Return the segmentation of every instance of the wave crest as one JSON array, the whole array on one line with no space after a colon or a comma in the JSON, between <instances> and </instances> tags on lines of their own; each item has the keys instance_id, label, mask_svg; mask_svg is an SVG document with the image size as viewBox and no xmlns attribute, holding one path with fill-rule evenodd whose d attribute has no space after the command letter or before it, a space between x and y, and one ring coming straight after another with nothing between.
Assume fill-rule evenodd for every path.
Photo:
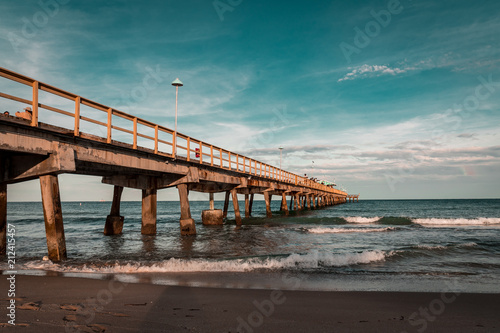
<instances>
[{"instance_id":1,"label":"wave crest","mask_svg":"<svg viewBox=\"0 0 500 333\"><path fill-rule=\"evenodd\" d=\"M345 220L349 223L375 223L381 218L379 217L366 217L356 216L354 217L343 217L344 221Z\"/></svg>"},{"instance_id":2,"label":"wave crest","mask_svg":"<svg viewBox=\"0 0 500 333\"><path fill-rule=\"evenodd\" d=\"M283 258L258 258L226 260L182 259L172 258L162 262L148 265L144 264L134 263L121 264L117 263L113 265L102 266L94 265L86 265L78 267L66 266L48 262L38 261L25 264L25 269L48 270L64 272L81 273L101 273L105 274L136 273L169 273L192 272L245 272L265 269L269 270L290 269L309 269L321 267L337 267L368 263L372 262L385 260L386 254L382 251L366 251L359 253L337 254L314 251L306 254L292 254Z\"/></svg>"},{"instance_id":3,"label":"wave crest","mask_svg":"<svg viewBox=\"0 0 500 333\"><path fill-rule=\"evenodd\" d=\"M317 227L315 228L311 228L306 230L310 233L320 234L337 233L362 233L383 232L393 231L397 229L395 228L390 227L382 228L372 228L368 229L354 228L331 228L321 227Z\"/></svg>"}]
</instances>

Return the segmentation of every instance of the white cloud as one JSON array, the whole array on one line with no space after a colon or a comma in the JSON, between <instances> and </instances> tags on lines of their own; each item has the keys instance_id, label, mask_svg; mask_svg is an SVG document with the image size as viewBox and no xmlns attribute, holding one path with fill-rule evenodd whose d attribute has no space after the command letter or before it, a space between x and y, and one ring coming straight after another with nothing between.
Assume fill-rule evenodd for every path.
<instances>
[{"instance_id":1,"label":"white cloud","mask_svg":"<svg viewBox=\"0 0 500 333\"><path fill-rule=\"evenodd\" d=\"M401 74L416 68L412 67L408 67L400 68L396 67L392 68L388 66L384 65L369 65L365 64L357 67L352 67L348 68L353 70L348 73L342 78L339 79L338 82L349 80L353 80L360 77L376 77L384 75L392 75Z\"/></svg>"}]
</instances>

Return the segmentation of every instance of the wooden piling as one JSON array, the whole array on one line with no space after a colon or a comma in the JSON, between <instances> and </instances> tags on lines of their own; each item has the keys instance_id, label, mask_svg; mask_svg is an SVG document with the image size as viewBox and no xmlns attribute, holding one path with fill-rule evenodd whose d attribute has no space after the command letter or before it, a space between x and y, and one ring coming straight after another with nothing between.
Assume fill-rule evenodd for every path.
<instances>
[{"instance_id":1,"label":"wooden piling","mask_svg":"<svg viewBox=\"0 0 500 333\"><path fill-rule=\"evenodd\" d=\"M231 191L233 203L234 211L236 223L237 225L241 225L242 223L239 207L238 199L237 194L237 190L235 189L231 190Z\"/></svg>"},{"instance_id":2,"label":"wooden piling","mask_svg":"<svg viewBox=\"0 0 500 333\"><path fill-rule=\"evenodd\" d=\"M124 217L120 215L120 203L123 190L123 186L114 186L113 202L112 203L110 214L107 216L104 231L104 235L116 235L121 234L123 229Z\"/></svg>"},{"instance_id":3,"label":"wooden piling","mask_svg":"<svg viewBox=\"0 0 500 333\"><path fill-rule=\"evenodd\" d=\"M272 217L271 204L271 200L272 196L271 195L268 191L264 191L264 196L266 207L266 214L267 218L271 218Z\"/></svg>"},{"instance_id":4,"label":"wooden piling","mask_svg":"<svg viewBox=\"0 0 500 333\"><path fill-rule=\"evenodd\" d=\"M142 190L142 222L141 233L144 235L156 235L157 210L157 190L152 188L148 189Z\"/></svg>"},{"instance_id":5,"label":"wooden piling","mask_svg":"<svg viewBox=\"0 0 500 333\"><path fill-rule=\"evenodd\" d=\"M57 175L45 175L40 177L39 176L41 189L43 210L44 214L45 225L48 254L49 259L56 262L67 259L62 211L59 188L58 179Z\"/></svg>"},{"instance_id":6,"label":"wooden piling","mask_svg":"<svg viewBox=\"0 0 500 333\"><path fill-rule=\"evenodd\" d=\"M179 184L177 186L179 194L181 213L180 219L180 223L181 235L195 235L196 233L195 223L191 216L189 200L188 196L189 194L187 184Z\"/></svg>"}]
</instances>

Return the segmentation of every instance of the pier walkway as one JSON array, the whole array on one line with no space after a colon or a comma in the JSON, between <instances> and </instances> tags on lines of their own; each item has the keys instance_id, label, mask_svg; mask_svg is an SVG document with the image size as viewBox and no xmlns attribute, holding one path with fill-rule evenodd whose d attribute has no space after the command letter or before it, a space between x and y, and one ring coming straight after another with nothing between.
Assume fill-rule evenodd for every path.
<instances>
[{"instance_id":1,"label":"pier walkway","mask_svg":"<svg viewBox=\"0 0 500 333\"><path fill-rule=\"evenodd\" d=\"M313 209L343 203L353 197L342 191L245 156L241 155L174 131L170 129L0 67L0 100L14 104L18 111L27 106L24 112L13 114L0 113L0 251L5 254L7 214L7 185L34 179L40 180L49 259L56 261L66 259L66 250L58 175L64 173L99 176L103 183L114 186L114 194L110 213L104 224L104 235L121 234L125 217L120 216L120 199L124 187L142 190L142 235L156 235L157 190L177 187L181 206L180 229L182 235L196 235L195 222L191 215L188 195L190 191L209 193L209 208L202 213L202 224L223 224L231 200L234 208L236 224L241 225L242 221L237 194L245 195L244 217L251 216L254 194L264 195L267 217L272 216L271 201L273 196L280 198L282 214L288 214L290 210ZM224 210L214 210L214 193L225 193ZM60 107L70 103L71 109ZM83 128L93 129L93 134Z\"/></svg>"}]
</instances>

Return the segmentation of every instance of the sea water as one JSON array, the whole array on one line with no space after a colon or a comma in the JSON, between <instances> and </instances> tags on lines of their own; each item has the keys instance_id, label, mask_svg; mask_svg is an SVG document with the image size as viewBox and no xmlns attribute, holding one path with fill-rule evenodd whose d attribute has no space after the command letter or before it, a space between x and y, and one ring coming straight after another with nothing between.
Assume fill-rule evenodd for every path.
<instances>
[{"instance_id":1,"label":"sea water","mask_svg":"<svg viewBox=\"0 0 500 333\"><path fill-rule=\"evenodd\" d=\"M157 236L141 236L141 202L121 202L121 213L125 218L122 235L103 236L104 223L111 207L111 202L66 202L62 204L68 261L54 263L46 259L47 251L42 207L40 202L8 203L8 222L16 227L16 268L19 274L56 274L94 278L116 278L124 281L193 286L244 288L270 288L314 290L442 291L500 293L500 199L484 200L366 200L314 210L292 211L288 217L279 211L280 200L273 201L273 218L266 218L264 202L255 200L251 218L244 219L241 227L236 226L231 208L227 220L223 226L202 226L201 211L208 208L208 202L191 202L191 213L196 222L197 236L180 236L179 219L180 211L179 202L158 202L157 225ZM0 270L8 270L5 258L0 265ZM223 202L216 202L216 208L222 208Z\"/></svg>"}]
</instances>

